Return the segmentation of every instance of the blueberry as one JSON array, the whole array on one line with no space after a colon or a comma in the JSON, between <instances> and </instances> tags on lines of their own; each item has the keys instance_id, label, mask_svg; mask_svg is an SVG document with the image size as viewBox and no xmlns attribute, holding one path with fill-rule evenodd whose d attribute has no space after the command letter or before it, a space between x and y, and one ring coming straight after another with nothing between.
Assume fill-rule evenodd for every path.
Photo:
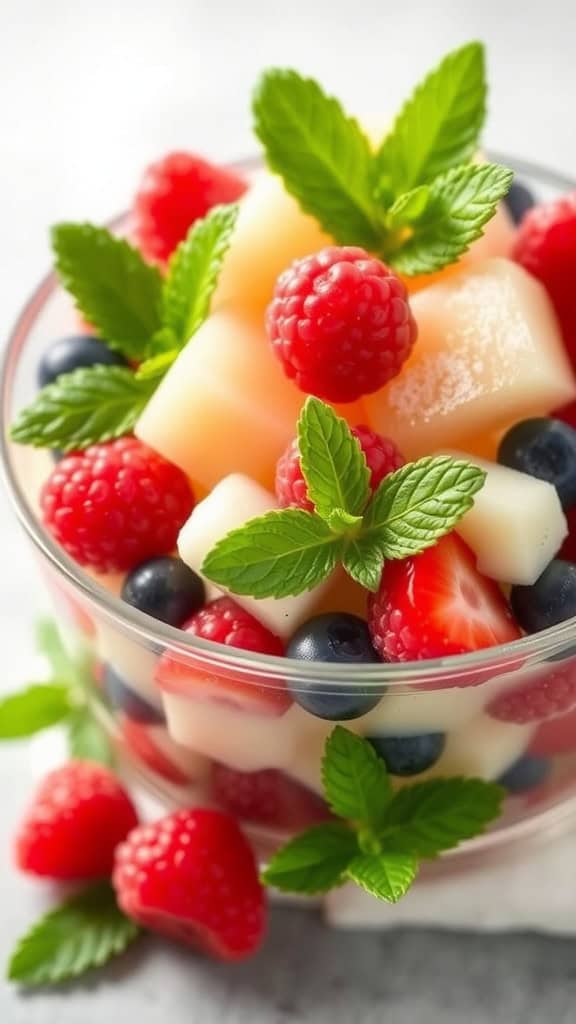
<instances>
[{"instance_id":1,"label":"blueberry","mask_svg":"<svg viewBox=\"0 0 576 1024\"><path fill-rule=\"evenodd\" d=\"M296 703L315 716L328 720L337 721L358 718L374 708L380 701L383 691L381 686L377 691L372 687L359 685L354 682L354 666L381 661L372 645L367 624L363 619L349 613L331 613L317 616L301 626L290 641L287 650L287 657L310 662L317 661L351 666L350 682L345 684L312 682L308 685L302 682L295 684L291 692Z\"/></svg>"},{"instance_id":2,"label":"blueberry","mask_svg":"<svg viewBox=\"0 0 576 1024\"><path fill-rule=\"evenodd\" d=\"M166 721L163 713L157 708L143 698L128 685L110 666L106 665L104 670L102 683L105 696L114 710L121 712L131 719L145 724L162 724Z\"/></svg>"},{"instance_id":3,"label":"blueberry","mask_svg":"<svg viewBox=\"0 0 576 1024\"><path fill-rule=\"evenodd\" d=\"M520 626L528 633L536 633L576 616L576 564L558 559L553 559L535 583L529 586L514 586L511 590L510 601L515 616Z\"/></svg>"},{"instance_id":4,"label":"blueberry","mask_svg":"<svg viewBox=\"0 0 576 1024\"><path fill-rule=\"evenodd\" d=\"M370 735L365 737L385 763L389 773L398 776L410 776L418 774L429 768L437 762L445 747L445 733L434 732L425 734L394 736L379 735L375 736Z\"/></svg>"},{"instance_id":5,"label":"blueberry","mask_svg":"<svg viewBox=\"0 0 576 1024\"><path fill-rule=\"evenodd\" d=\"M524 755L514 762L496 781L512 794L520 794L536 787L543 783L549 774L551 766L549 759L530 755Z\"/></svg>"},{"instance_id":6,"label":"blueberry","mask_svg":"<svg viewBox=\"0 0 576 1024\"><path fill-rule=\"evenodd\" d=\"M499 463L553 484L557 491L563 508L568 508L576 502L576 430L559 420L548 418L535 418L519 422L509 430L500 443L498 454Z\"/></svg>"},{"instance_id":7,"label":"blueberry","mask_svg":"<svg viewBox=\"0 0 576 1024\"><path fill-rule=\"evenodd\" d=\"M124 601L153 617L170 625L179 627L205 603L205 591L203 582L199 576L178 558L166 556L149 559L136 567L127 575L123 585L121 595Z\"/></svg>"},{"instance_id":8,"label":"blueberry","mask_svg":"<svg viewBox=\"0 0 576 1024\"><path fill-rule=\"evenodd\" d=\"M101 340L95 337L87 335L77 335L63 338L53 343L44 353L39 364L37 374L39 387L42 388L51 383L58 377L81 367L90 367L98 364L126 366L126 360L119 354L113 351Z\"/></svg>"},{"instance_id":9,"label":"blueberry","mask_svg":"<svg viewBox=\"0 0 576 1024\"><path fill-rule=\"evenodd\" d=\"M529 189L521 183L514 181L504 201L514 223L519 224L528 210L532 208L535 204L535 198Z\"/></svg>"}]
</instances>

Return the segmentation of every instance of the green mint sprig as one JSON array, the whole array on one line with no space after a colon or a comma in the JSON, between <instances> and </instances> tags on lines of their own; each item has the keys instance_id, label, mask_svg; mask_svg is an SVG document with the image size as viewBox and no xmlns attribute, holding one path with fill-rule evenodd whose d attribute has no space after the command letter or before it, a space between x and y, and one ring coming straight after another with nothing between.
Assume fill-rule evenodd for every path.
<instances>
[{"instance_id":1,"label":"green mint sprig","mask_svg":"<svg viewBox=\"0 0 576 1024\"><path fill-rule=\"evenodd\" d=\"M18 443L57 448L66 451L82 449L94 443L108 441L130 432L160 381L186 343L206 318L237 217L238 204L214 207L204 219L197 222L173 254L164 280L157 268L148 265L135 248L106 229L86 224L59 224L51 231L57 271L80 311L110 348L120 352L130 361L141 364L136 368L100 365L67 373L40 391L34 402L19 412L11 429L11 438Z\"/></svg>"},{"instance_id":2,"label":"green mint sprig","mask_svg":"<svg viewBox=\"0 0 576 1024\"><path fill-rule=\"evenodd\" d=\"M420 860L432 858L483 832L500 813L505 791L499 785L472 778L438 778L393 791L385 764L368 741L337 725L326 742L322 768L324 795L332 811L341 821L327 822L308 829L290 841L274 855L263 873L263 882L284 892L313 894L324 893L350 880L378 899L394 903L403 897L417 876Z\"/></svg>"},{"instance_id":3,"label":"green mint sprig","mask_svg":"<svg viewBox=\"0 0 576 1024\"><path fill-rule=\"evenodd\" d=\"M263 145L268 166L283 178L286 188L339 244L358 244L381 256L404 275L427 274L457 260L480 234L511 185L513 172L492 163L482 164L482 174L469 172L486 114L486 84L483 46L475 41L451 53L418 85L375 153L357 121L347 115L337 100L325 94L317 82L290 70L271 69L263 73L253 97L254 130Z\"/></svg>"},{"instance_id":4,"label":"green mint sprig","mask_svg":"<svg viewBox=\"0 0 576 1024\"><path fill-rule=\"evenodd\" d=\"M276 510L254 519L226 535L208 552L201 570L211 581L237 594L277 598L300 594L322 582L340 562L349 576L373 592L378 586L384 561L418 554L448 532L472 506L474 496L484 484L485 473L476 466L447 456L427 457L405 466L385 478L370 497L368 466L361 447L345 421L329 406L313 396L308 398L299 417L297 433L302 469L315 512L293 509Z\"/></svg>"}]
</instances>

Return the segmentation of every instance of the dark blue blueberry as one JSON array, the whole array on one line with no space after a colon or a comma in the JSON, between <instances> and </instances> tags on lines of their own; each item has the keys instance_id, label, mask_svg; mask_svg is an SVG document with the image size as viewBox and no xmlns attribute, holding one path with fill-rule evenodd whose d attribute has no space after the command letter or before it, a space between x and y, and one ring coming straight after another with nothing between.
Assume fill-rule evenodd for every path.
<instances>
[{"instance_id":1,"label":"dark blue blueberry","mask_svg":"<svg viewBox=\"0 0 576 1024\"><path fill-rule=\"evenodd\" d=\"M519 182L514 181L504 201L514 223L519 224L528 210L532 208L535 204L535 198L530 190L525 186Z\"/></svg>"},{"instance_id":2,"label":"dark blue blueberry","mask_svg":"<svg viewBox=\"0 0 576 1024\"><path fill-rule=\"evenodd\" d=\"M434 765L440 757L445 747L445 734L436 732L416 735L390 736L369 736L365 737L385 763L390 774L398 776L411 776L423 772Z\"/></svg>"},{"instance_id":3,"label":"dark blue blueberry","mask_svg":"<svg viewBox=\"0 0 576 1024\"><path fill-rule=\"evenodd\" d=\"M553 559L532 586L512 586L510 598L512 608L519 625L528 633L536 633L576 616L576 564L558 559Z\"/></svg>"},{"instance_id":4,"label":"dark blue blueberry","mask_svg":"<svg viewBox=\"0 0 576 1024\"><path fill-rule=\"evenodd\" d=\"M535 788L544 782L549 774L551 766L549 759L525 754L512 764L496 781L512 794L520 794Z\"/></svg>"},{"instance_id":5,"label":"dark blue blueberry","mask_svg":"<svg viewBox=\"0 0 576 1024\"><path fill-rule=\"evenodd\" d=\"M553 484L557 491L562 505L565 509L576 503L576 430L562 421L549 418L535 418L520 422L511 428L500 442L498 453L499 463Z\"/></svg>"},{"instance_id":6,"label":"dark blue blueberry","mask_svg":"<svg viewBox=\"0 0 576 1024\"><path fill-rule=\"evenodd\" d=\"M305 661L331 663L351 666L350 682L346 684L310 682L308 686L302 682L295 684L291 692L296 703L315 716L332 721L337 721L358 718L374 708L379 702L384 691L382 685L377 689L368 685L362 686L354 682L353 667L381 661L372 645L367 624L363 619L349 613L330 613L317 616L301 626L290 641L286 652L287 657Z\"/></svg>"},{"instance_id":7,"label":"dark blue blueberry","mask_svg":"<svg viewBox=\"0 0 576 1024\"><path fill-rule=\"evenodd\" d=\"M165 722L165 717L161 711L142 697L107 664L104 669L102 684L105 697L114 710L122 713L132 720L148 724L161 724Z\"/></svg>"},{"instance_id":8,"label":"dark blue blueberry","mask_svg":"<svg viewBox=\"0 0 576 1024\"><path fill-rule=\"evenodd\" d=\"M44 353L40 361L37 372L38 384L41 389L55 380L61 375L68 373L80 367L90 367L98 364L126 366L126 360L119 354L113 351L101 340L95 337L87 335L77 335L63 338L53 343Z\"/></svg>"},{"instance_id":9,"label":"dark blue blueberry","mask_svg":"<svg viewBox=\"0 0 576 1024\"><path fill-rule=\"evenodd\" d=\"M123 585L121 595L125 602L159 620L174 626L179 627L205 603L205 590L203 580L182 561L178 558L166 556L149 559L133 569L127 576Z\"/></svg>"}]
</instances>

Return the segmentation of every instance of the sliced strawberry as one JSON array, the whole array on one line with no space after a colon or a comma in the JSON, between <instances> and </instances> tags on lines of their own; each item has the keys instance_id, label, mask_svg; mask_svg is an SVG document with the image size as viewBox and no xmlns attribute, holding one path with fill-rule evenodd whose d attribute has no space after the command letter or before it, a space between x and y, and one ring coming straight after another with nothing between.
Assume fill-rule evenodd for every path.
<instances>
[{"instance_id":1,"label":"sliced strawberry","mask_svg":"<svg viewBox=\"0 0 576 1024\"><path fill-rule=\"evenodd\" d=\"M379 590L370 600L369 624L374 646L385 660L406 662L461 654L513 641L521 636L505 598L495 582L484 577L478 572L473 554L456 533L449 533L434 546L415 556L401 561L390 561L385 564Z\"/></svg>"},{"instance_id":2,"label":"sliced strawberry","mask_svg":"<svg viewBox=\"0 0 576 1024\"><path fill-rule=\"evenodd\" d=\"M296 831L330 818L330 811L320 796L279 771L272 769L250 772L241 772L214 762L211 773L212 796L223 808L242 820L271 826L284 830Z\"/></svg>"}]
</instances>

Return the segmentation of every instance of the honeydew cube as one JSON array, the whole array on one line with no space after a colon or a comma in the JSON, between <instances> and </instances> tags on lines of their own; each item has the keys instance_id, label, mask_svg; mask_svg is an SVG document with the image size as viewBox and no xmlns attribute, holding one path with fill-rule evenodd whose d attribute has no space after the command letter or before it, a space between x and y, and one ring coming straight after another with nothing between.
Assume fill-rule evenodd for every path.
<instances>
[{"instance_id":1,"label":"honeydew cube","mask_svg":"<svg viewBox=\"0 0 576 1024\"><path fill-rule=\"evenodd\" d=\"M475 464L486 472L485 486L475 495L473 508L457 523L456 530L476 554L479 571L488 577L511 584L532 585L559 550L569 531L556 489L552 484L507 467L452 450L449 454Z\"/></svg>"},{"instance_id":2,"label":"honeydew cube","mask_svg":"<svg viewBox=\"0 0 576 1024\"><path fill-rule=\"evenodd\" d=\"M275 497L253 480L240 474L233 474L223 479L204 500L197 505L179 535L178 548L181 559L200 575L204 559L213 546L229 532L244 525L248 520L262 515L276 507ZM309 616L320 602L330 583L330 579L309 591L293 597L257 599L253 597L233 594L233 598L277 635L287 638Z\"/></svg>"},{"instance_id":3,"label":"honeydew cube","mask_svg":"<svg viewBox=\"0 0 576 1024\"><path fill-rule=\"evenodd\" d=\"M256 176L250 189L241 201L239 215L228 252L223 263L218 286L212 304L213 310L229 304L234 310L244 310L261 316L271 300L277 277L296 259L310 255L333 241L324 233L315 219L303 212L297 202L285 189L281 179L265 171Z\"/></svg>"},{"instance_id":4,"label":"honeydew cube","mask_svg":"<svg viewBox=\"0 0 576 1024\"><path fill-rule=\"evenodd\" d=\"M413 353L397 377L378 393L363 400L374 429L394 439L407 458L414 458L454 443L456 439L494 430L516 420L545 413L572 400L576 395L576 382L563 346L553 309L543 286L517 264L503 259L491 260L415 294L411 305L420 331Z\"/></svg>"}]
</instances>

